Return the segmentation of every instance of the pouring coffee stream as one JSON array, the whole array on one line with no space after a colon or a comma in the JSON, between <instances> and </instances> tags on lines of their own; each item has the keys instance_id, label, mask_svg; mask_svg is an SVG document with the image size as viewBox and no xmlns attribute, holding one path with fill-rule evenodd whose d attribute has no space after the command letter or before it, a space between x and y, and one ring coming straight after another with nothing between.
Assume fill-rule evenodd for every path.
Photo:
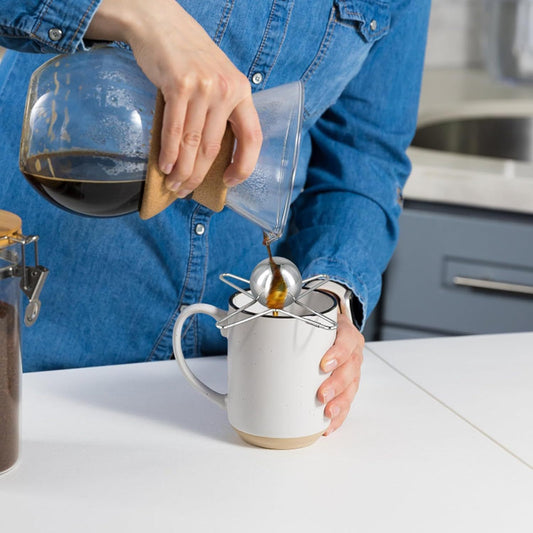
<instances>
[{"instance_id":1,"label":"pouring coffee stream","mask_svg":"<svg viewBox=\"0 0 533 533\"><path fill-rule=\"evenodd\" d=\"M265 232L264 235L263 244L266 246L272 275L272 277L266 298L266 304L269 309L283 309L287 295L287 285L281 271L280 265L274 261L271 250L270 243L268 240L268 236Z\"/></svg>"}]
</instances>

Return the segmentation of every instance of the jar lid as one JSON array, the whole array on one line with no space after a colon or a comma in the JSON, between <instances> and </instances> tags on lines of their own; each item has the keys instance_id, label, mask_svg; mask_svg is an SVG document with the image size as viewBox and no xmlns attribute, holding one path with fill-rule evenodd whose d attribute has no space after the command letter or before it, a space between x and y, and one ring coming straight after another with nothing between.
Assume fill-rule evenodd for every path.
<instances>
[{"instance_id":1,"label":"jar lid","mask_svg":"<svg viewBox=\"0 0 533 533\"><path fill-rule=\"evenodd\" d=\"M8 239L4 239L4 237L14 236L21 233L22 229L22 221L20 217L8 211L0 210L0 248L10 245L11 243Z\"/></svg>"}]
</instances>

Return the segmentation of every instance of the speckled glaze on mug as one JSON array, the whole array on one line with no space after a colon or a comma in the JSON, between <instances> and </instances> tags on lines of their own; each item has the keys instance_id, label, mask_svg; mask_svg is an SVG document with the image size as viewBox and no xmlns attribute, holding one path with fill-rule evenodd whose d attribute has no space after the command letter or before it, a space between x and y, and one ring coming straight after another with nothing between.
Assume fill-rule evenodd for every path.
<instances>
[{"instance_id":1,"label":"speckled glaze on mug","mask_svg":"<svg viewBox=\"0 0 533 533\"><path fill-rule=\"evenodd\" d=\"M307 446L316 441L329 425L329 420L324 414L324 407L317 397L317 390L328 375L320 369L320 361L335 340L336 330L320 328L293 317L268 314L221 331L228 338L228 393L224 394L214 391L197 378L188 367L181 349L181 333L185 319L197 313L208 314L218 321L250 301L245 294L237 293L230 298L228 312L207 304L195 304L186 308L176 321L173 338L175 356L180 367L188 381L209 398L226 409L229 422L244 441L257 446L276 449L289 449ZM313 291L305 294L305 304L334 321L337 317L337 304L335 298L323 291ZM259 314L266 309L261 304L256 303L233 320L241 320L243 315ZM299 316L314 317L304 308L294 303L287 309Z\"/></svg>"}]
</instances>

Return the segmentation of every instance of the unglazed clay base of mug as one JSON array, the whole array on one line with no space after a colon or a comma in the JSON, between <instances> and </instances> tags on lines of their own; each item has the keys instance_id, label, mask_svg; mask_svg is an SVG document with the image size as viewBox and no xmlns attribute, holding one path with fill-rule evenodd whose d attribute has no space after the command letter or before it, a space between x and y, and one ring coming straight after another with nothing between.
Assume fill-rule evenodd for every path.
<instances>
[{"instance_id":1,"label":"unglazed clay base of mug","mask_svg":"<svg viewBox=\"0 0 533 533\"><path fill-rule=\"evenodd\" d=\"M287 450L306 447L314 443L323 433L323 432L301 437L289 438L279 438L263 437L249 434L233 428L244 441L255 446L271 449Z\"/></svg>"}]
</instances>

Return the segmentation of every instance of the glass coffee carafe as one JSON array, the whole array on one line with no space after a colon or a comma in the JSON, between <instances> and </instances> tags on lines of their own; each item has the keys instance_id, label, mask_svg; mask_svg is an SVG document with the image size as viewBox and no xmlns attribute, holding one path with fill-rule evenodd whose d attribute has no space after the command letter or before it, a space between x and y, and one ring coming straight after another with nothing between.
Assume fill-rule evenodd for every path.
<instances>
[{"instance_id":1,"label":"glass coffee carafe","mask_svg":"<svg viewBox=\"0 0 533 533\"><path fill-rule=\"evenodd\" d=\"M146 176L157 90L137 65L132 52L116 45L96 46L88 51L54 57L36 70L31 78L26 105L20 151L20 169L36 190L50 202L73 213L96 217L120 216L139 210ZM288 216L299 149L303 109L303 88L300 81L255 93L254 102L260 118L264 141L257 165L251 177L241 185L228 189L224 204L259 225L272 240L282 234Z\"/></svg>"}]
</instances>

